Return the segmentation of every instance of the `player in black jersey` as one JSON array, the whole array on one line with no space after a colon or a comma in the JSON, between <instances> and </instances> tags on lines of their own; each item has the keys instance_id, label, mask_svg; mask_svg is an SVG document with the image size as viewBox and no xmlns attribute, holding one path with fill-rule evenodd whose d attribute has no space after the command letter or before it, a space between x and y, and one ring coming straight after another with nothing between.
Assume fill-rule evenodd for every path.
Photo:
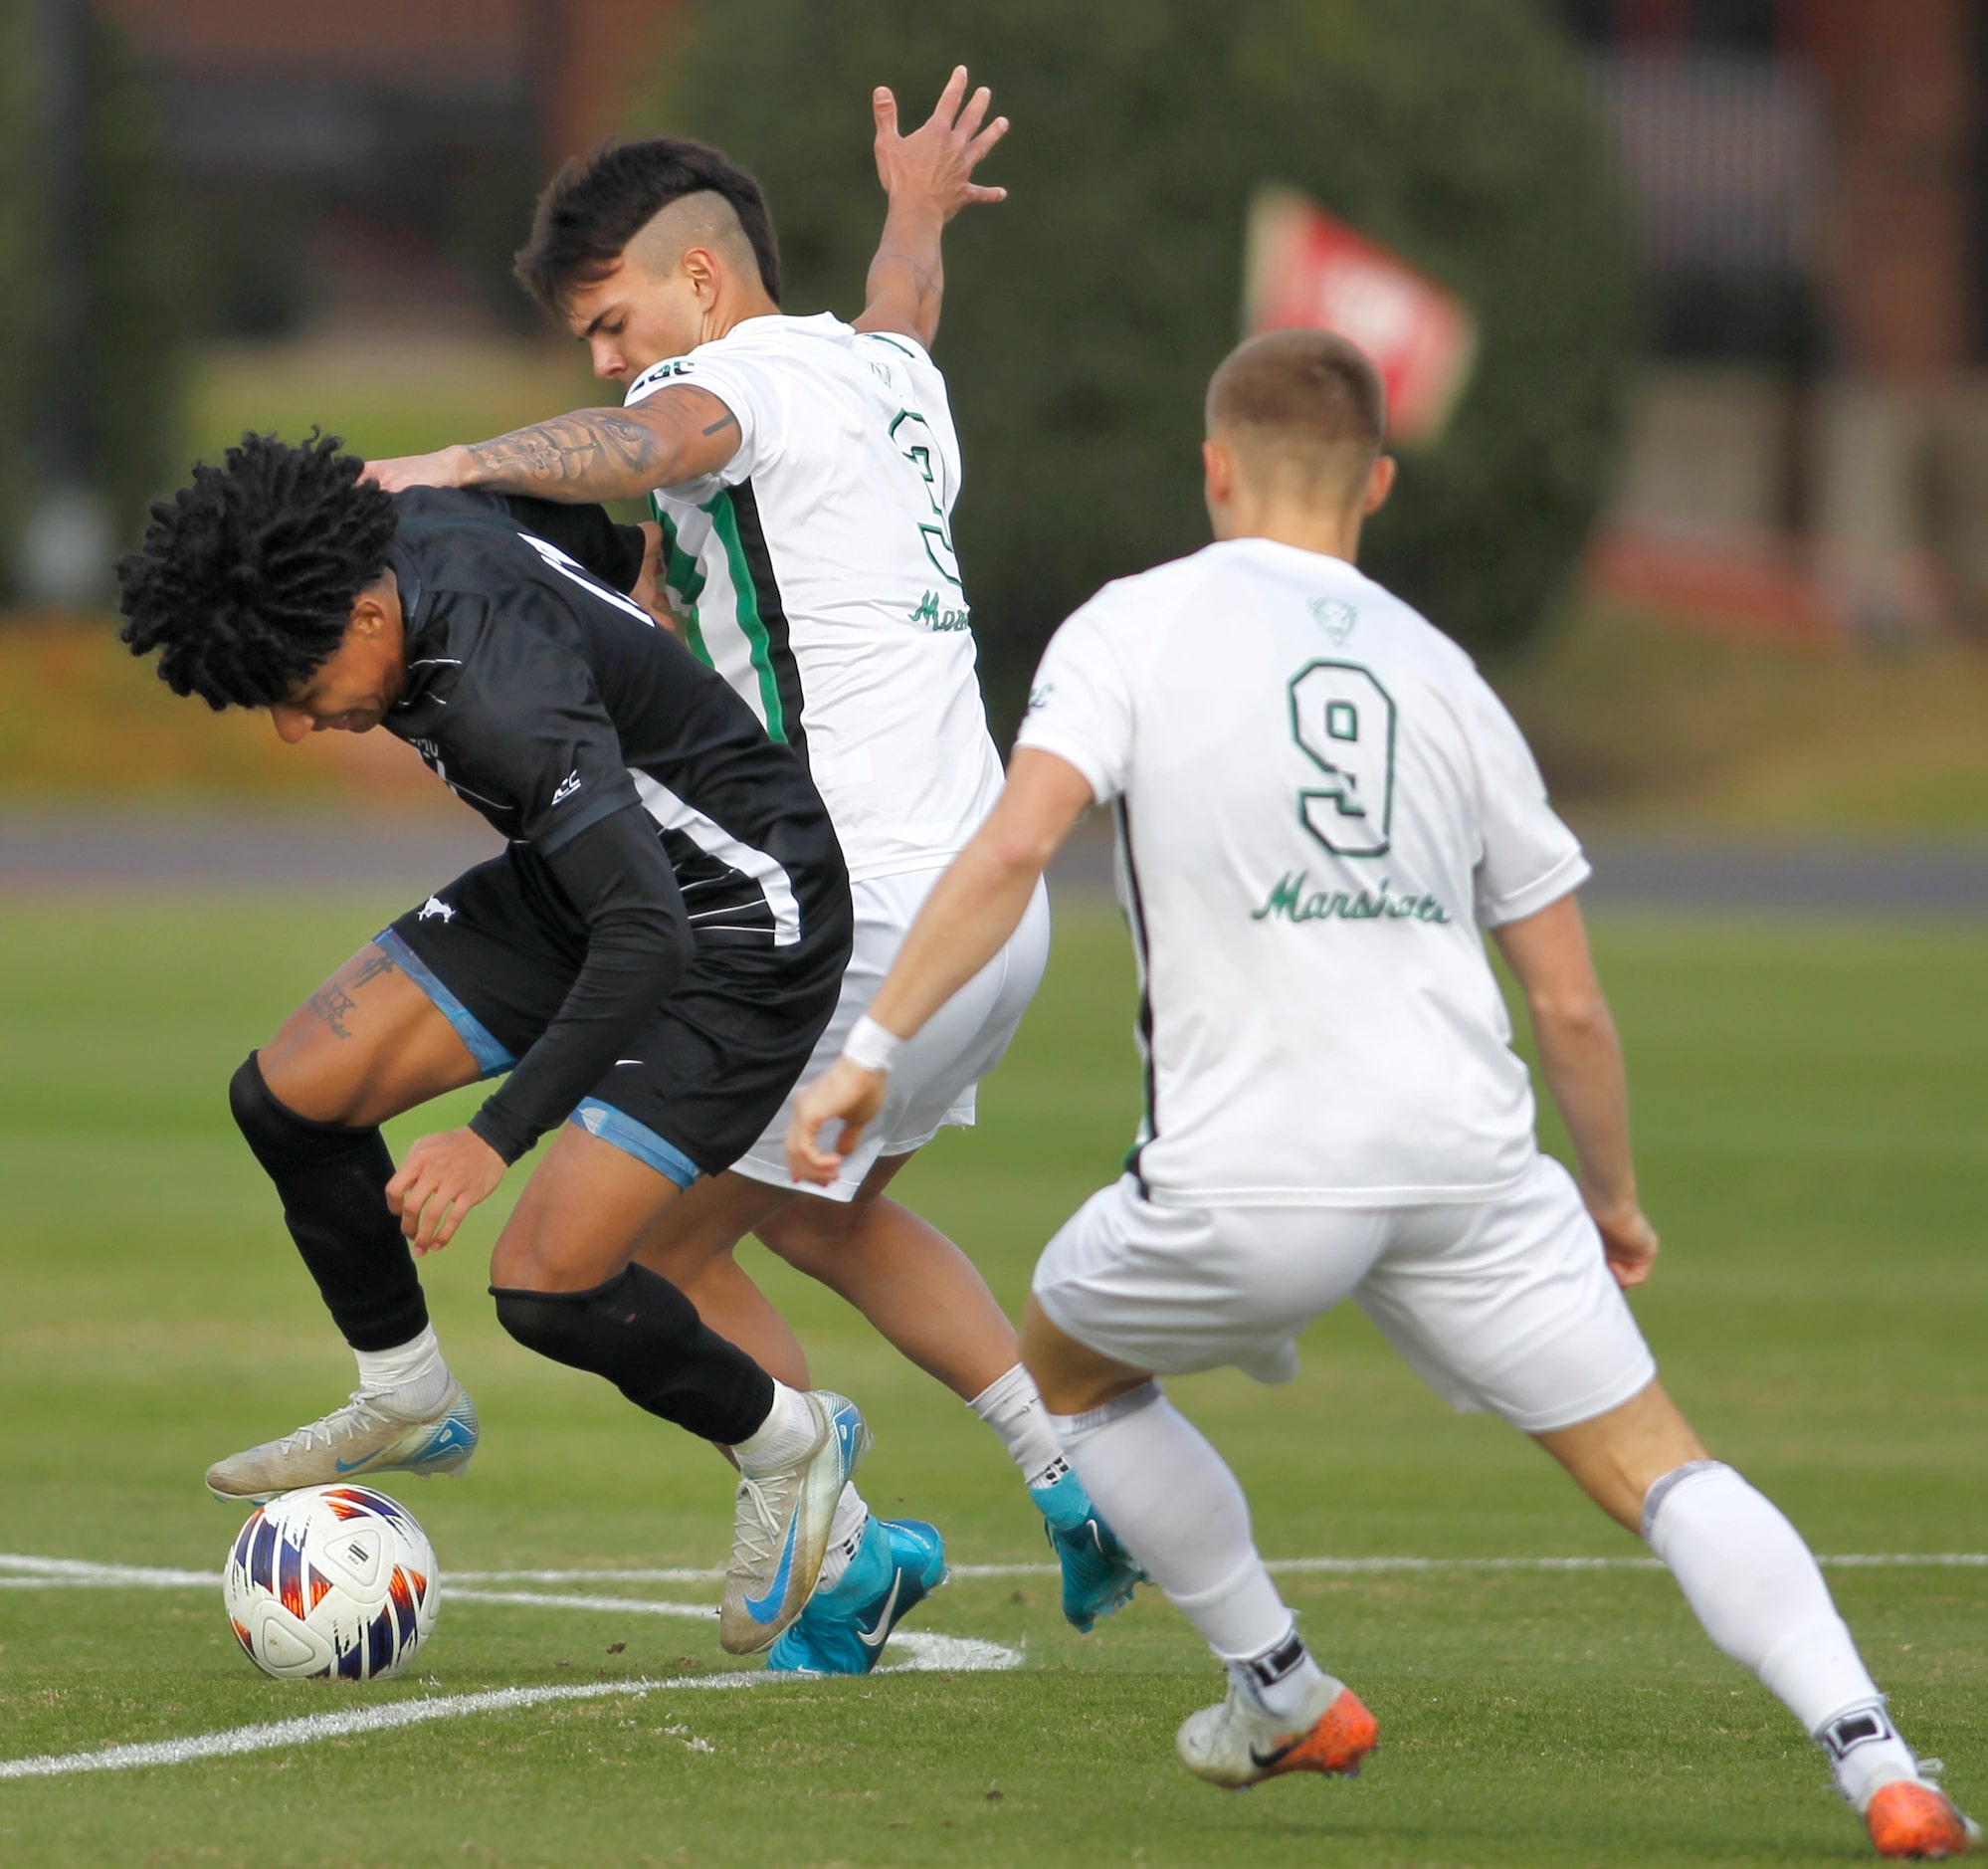
<instances>
[{"instance_id":1,"label":"player in black jersey","mask_svg":"<svg viewBox=\"0 0 1988 1869\"><path fill-rule=\"evenodd\" d=\"M460 1472L476 1446L477 1414L436 1348L412 1254L439 1249L540 1136L558 1131L497 1242L491 1276L499 1321L528 1348L611 1380L637 1405L733 1450L743 1475L721 1637L734 1653L762 1650L800 1610L818 1573L835 1505L867 1437L855 1408L837 1395L789 1390L707 1328L676 1286L632 1260L637 1242L685 1186L730 1165L777 1112L832 1012L852 944L849 882L825 809L801 762L768 738L740 699L623 592L643 570L644 534L587 510L438 491L385 495L328 439L294 447L253 435L154 514L142 549L119 564L125 640L177 694L269 712L282 738L385 727L508 840L507 851L442 889L367 944L241 1066L229 1089L234 1116L280 1193L293 1238L359 1361L360 1387L344 1409L209 1469L210 1490L240 1500L382 1471ZM508 1072L467 1127L416 1142L396 1173L378 1125L446 1091Z\"/></svg>"}]
</instances>

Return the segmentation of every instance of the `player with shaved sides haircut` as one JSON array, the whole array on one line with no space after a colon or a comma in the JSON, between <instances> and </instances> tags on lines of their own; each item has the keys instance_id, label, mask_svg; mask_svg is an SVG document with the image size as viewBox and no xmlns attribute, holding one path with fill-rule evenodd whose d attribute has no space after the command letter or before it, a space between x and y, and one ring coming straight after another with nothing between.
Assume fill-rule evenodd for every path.
<instances>
[{"instance_id":1,"label":"player with shaved sides haircut","mask_svg":"<svg viewBox=\"0 0 1988 1869\"><path fill-rule=\"evenodd\" d=\"M1048 860L1093 804L1114 810L1123 904L1138 959L1146 1111L1123 1176L1089 1200L1043 1251L1023 1329L1024 1350L1075 1469L1129 1547L1226 1667L1227 1695L1178 1729L1177 1755L1199 1777L1233 1788L1292 1771L1352 1774L1378 1742L1378 1722L1349 1687L1319 1666L1258 1554L1241 1485L1157 1379L1227 1365L1274 1384L1295 1374L1299 1334L1350 1297L1444 1398L1529 1433L1607 1514L1648 1541L1720 1650L1753 1670L1813 1737L1886 1857L1963 1855L1979 1837L1897 1733L1806 1544L1771 1502L1707 1451L1667 1393L1623 1292L1651 1276L1660 1243L1640 1204L1621 1047L1589 953L1576 892L1590 871L1509 716L1460 648L1354 565L1363 523L1391 487L1379 379L1344 339L1296 330L1254 338L1215 372L1202 460L1215 544L1100 591L1059 630L1044 656L1000 803L929 899L843 1059L798 1097L788 1155L798 1176L826 1176L889 1098L891 1074L952 992L1008 940ZM1577 1175L1537 1148L1532 1088L1486 949L1491 937L1525 996L1543 1075L1573 1143ZM1357 1435L1355 1419L1315 1424L1320 1437Z\"/></svg>"},{"instance_id":2,"label":"player with shaved sides haircut","mask_svg":"<svg viewBox=\"0 0 1988 1869\"><path fill-rule=\"evenodd\" d=\"M709 146L687 138L661 137L608 146L590 161L569 160L540 197L529 238L515 259L516 279L548 313L559 316L565 292L577 285L592 285L616 272L625 257L655 276L693 242L692 232L735 244L731 263L755 269L766 297L777 304L780 294L779 258L770 215L757 181ZM666 209L685 210L670 227L662 223Z\"/></svg>"},{"instance_id":3,"label":"player with shaved sides haircut","mask_svg":"<svg viewBox=\"0 0 1988 1869\"><path fill-rule=\"evenodd\" d=\"M978 686L972 612L950 527L962 467L944 380L929 355L941 306L941 229L965 205L1002 198L971 176L1007 127L958 69L927 124L900 136L891 93L875 94L876 161L891 205L859 317L784 315L774 235L758 184L715 149L675 137L622 144L561 170L541 199L518 277L590 352L597 375L626 391L625 407L582 410L490 441L372 467L387 487L433 484L575 502L648 498L661 527L667 592L691 652L717 672L820 788L851 872L856 947L816 1061L825 1067L857 1027L927 890L984 819L1002 783ZM895 1075L893 1103L826 1188L800 1190L786 1172L783 1115L727 1172L699 1185L651 1232L641 1262L685 1288L710 1323L786 1381L804 1382L807 1360L791 1333L733 1262L732 1249L748 1232L854 1304L897 1350L959 1394L1002 1439L1043 1515L1064 1573L1064 1612L1081 1629L1125 1601L1140 1573L1062 1457L1006 1316L959 1249L886 1192L900 1167L944 1127L972 1123L977 1082L998 1063L1041 975L1048 948L1048 898L1039 888L1010 939L957 995ZM850 1488L817 1598L770 1655L772 1666L857 1674L874 1666L891 1626L945 1574L939 1535L920 1521L875 1521Z\"/></svg>"}]
</instances>

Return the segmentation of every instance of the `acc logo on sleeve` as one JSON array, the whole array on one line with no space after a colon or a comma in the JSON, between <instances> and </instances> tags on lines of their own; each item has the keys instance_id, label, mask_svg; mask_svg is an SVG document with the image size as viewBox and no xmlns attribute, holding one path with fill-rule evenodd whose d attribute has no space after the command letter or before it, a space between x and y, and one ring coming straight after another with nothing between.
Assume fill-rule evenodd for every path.
<instances>
[{"instance_id":1,"label":"acc logo on sleeve","mask_svg":"<svg viewBox=\"0 0 1988 1869\"><path fill-rule=\"evenodd\" d=\"M690 359L674 358L661 361L642 373L630 387L625 400L631 402L648 391L673 379L695 376L696 365Z\"/></svg>"}]
</instances>

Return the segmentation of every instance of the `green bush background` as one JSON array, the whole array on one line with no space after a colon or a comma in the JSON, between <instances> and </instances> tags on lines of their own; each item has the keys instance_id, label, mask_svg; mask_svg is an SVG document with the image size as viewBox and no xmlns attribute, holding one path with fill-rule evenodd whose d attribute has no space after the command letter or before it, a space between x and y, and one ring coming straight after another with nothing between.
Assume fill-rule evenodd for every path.
<instances>
[{"instance_id":1,"label":"green bush background","mask_svg":"<svg viewBox=\"0 0 1988 1869\"><path fill-rule=\"evenodd\" d=\"M1245 207L1259 181L1292 182L1468 299L1483 323L1481 367L1442 446L1408 461L1399 496L1371 532L1366 565L1477 652L1516 648L1551 616L1605 484L1633 319L1620 218L1584 70L1535 0L872 0L859 11L824 0L721 0L695 15L632 123L708 137L753 170L769 190L782 240L788 310L856 312L881 207L865 129L871 87L891 84L907 126L923 118L952 65L965 62L1015 127L984 173L1011 188L1005 206L970 211L948 234L945 321L939 343L967 456L957 529L992 696L1007 714L1051 628L1101 583L1205 542L1196 448L1206 374L1237 338Z\"/></svg>"},{"instance_id":2,"label":"green bush background","mask_svg":"<svg viewBox=\"0 0 1988 1869\"><path fill-rule=\"evenodd\" d=\"M174 478L181 415L189 279L181 202L165 154L154 102L123 45L98 17L90 57L90 319L86 393L97 436L98 478L119 539L134 531L148 500ZM21 524L31 510L41 467L35 452L53 310L48 298L42 217L47 155L31 0L0 0L0 154L10 181L0 192L0 595L13 595Z\"/></svg>"}]
</instances>

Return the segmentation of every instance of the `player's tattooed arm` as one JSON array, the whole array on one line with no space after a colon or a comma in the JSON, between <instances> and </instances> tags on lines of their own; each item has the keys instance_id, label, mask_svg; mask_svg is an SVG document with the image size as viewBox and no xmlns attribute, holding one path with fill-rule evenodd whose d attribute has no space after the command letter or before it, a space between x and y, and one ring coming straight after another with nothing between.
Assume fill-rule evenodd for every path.
<instances>
[{"instance_id":1,"label":"player's tattooed arm","mask_svg":"<svg viewBox=\"0 0 1988 1869\"><path fill-rule=\"evenodd\" d=\"M898 134L895 100L890 90L880 87L873 96L876 163L889 203L883 238L868 275L866 310L856 321L857 330L906 333L928 347L936 334L943 289L940 247L943 227L964 205L1004 200L1006 189L973 183L973 170L1008 130L1006 117L985 121L992 96L984 86L967 99L967 69L958 66L949 80L929 119L908 136Z\"/></svg>"},{"instance_id":2,"label":"player's tattooed arm","mask_svg":"<svg viewBox=\"0 0 1988 1869\"><path fill-rule=\"evenodd\" d=\"M668 386L633 407L580 410L480 443L449 448L434 454L369 463L366 477L392 493L419 486L464 488L571 502L611 504L717 472L730 460L740 444L740 428L730 409L712 393L685 382Z\"/></svg>"}]
</instances>

